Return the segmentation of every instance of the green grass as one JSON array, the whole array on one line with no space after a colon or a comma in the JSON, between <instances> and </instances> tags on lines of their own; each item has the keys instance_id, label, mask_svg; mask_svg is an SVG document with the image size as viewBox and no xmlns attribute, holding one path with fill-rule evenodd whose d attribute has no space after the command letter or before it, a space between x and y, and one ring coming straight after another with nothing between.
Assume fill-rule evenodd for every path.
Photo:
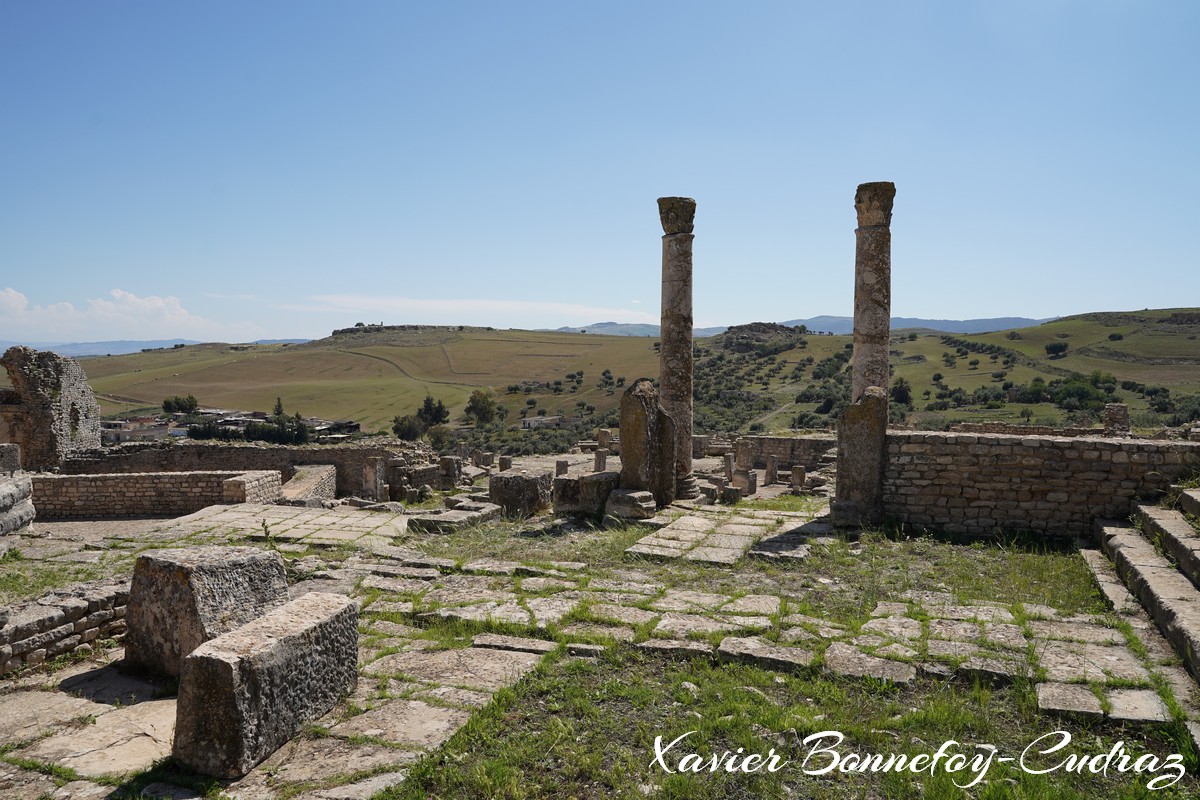
<instances>
[{"instance_id":1,"label":"green grass","mask_svg":"<svg viewBox=\"0 0 1200 800\"><path fill-rule=\"evenodd\" d=\"M789 676L740 665L717 665L706 659L677 662L644 655L628 647L618 647L594 662L552 657L514 688L503 690L441 749L418 764L404 783L378 795L387 800L438 798L700 798L807 798L835 800L865 797L910 798L1076 798L1191 797L1200 787L1192 776L1166 792L1148 792L1139 776L1052 773L1044 776L1028 775L1006 764L992 762L986 783L964 792L945 774L804 774L802 761L812 748L803 738L826 730L844 734L838 753L931 754L945 740L963 742L960 752L975 755L975 743L996 745L1001 755L1014 756L1040 736L1056 729L1069 731L1079 752L1098 755L1122 739L1130 751L1165 756L1177 750L1172 730L1079 725L1038 716L1032 687L1021 682L1008 688L922 680L907 688L871 681L832 680L815 671ZM744 754L780 755L779 771L667 774L660 764L677 771L682 755L693 751L705 759L740 748ZM685 739L656 763L656 737L662 747L682 735ZM814 756L810 764L815 769L829 758Z\"/></svg>"}]
</instances>

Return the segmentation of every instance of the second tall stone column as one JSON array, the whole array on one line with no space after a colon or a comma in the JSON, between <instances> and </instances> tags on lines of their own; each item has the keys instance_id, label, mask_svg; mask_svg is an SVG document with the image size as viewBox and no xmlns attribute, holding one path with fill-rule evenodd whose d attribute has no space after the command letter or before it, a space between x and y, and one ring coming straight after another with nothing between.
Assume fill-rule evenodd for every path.
<instances>
[{"instance_id":1,"label":"second tall stone column","mask_svg":"<svg viewBox=\"0 0 1200 800\"><path fill-rule=\"evenodd\" d=\"M657 200L664 233L662 240L662 285L660 347L660 402L663 409L674 421L676 434L675 455L676 497L682 500L699 496L698 485L692 474L693 395L693 334L692 247L696 201L690 198L664 197Z\"/></svg>"}]
</instances>

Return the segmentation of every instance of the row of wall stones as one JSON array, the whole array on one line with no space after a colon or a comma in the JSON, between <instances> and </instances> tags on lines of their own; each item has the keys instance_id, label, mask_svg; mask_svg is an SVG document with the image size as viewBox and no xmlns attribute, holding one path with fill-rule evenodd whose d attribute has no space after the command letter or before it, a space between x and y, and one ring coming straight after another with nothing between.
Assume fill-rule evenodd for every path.
<instances>
[{"instance_id":1,"label":"row of wall stones","mask_svg":"<svg viewBox=\"0 0 1200 800\"><path fill-rule=\"evenodd\" d=\"M1200 470L1200 443L1136 440L889 431L883 488L884 515L897 522L955 533L985 535L1000 531L1026 531L1077 534L1089 533L1095 518L1121 519L1129 516L1136 498L1153 498L1181 478Z\"/></svg>"},{"instance_id":2,"label":"row of wall stones","mask_svg":"<svg viewBox=\"0 0 1200 800\"><path fill-rule=\"evenodd\" d=\"M176 516L192 513L212 504L259 503L276 503L281 497L281 480L279 471L258 471L242 473L231 471L191 471L185 472L129 473L78 475L32 474L32 497L39 519L130 516Z\"/></svg>"},{"instance_id":3,"label":"row of wall stones","mask_svg":"<svg viewBox=\"0 0 1200 800\"><path fill-rule=\"evenodd\" d=\"M1081 427L1055 428L1051 426L1015 424L996 421L992 422L973 422L955 423L950 426L950 432L973 433L991 433L1021 436L1092 437L1101 436L1105 431L1101 428L1091 427L1087 428Z\"/></svg>"},{"instance_id":4,"label":"row of wall stones","mask_svg":"<svg viewBox=\"0 0 1200 800\"><path fill-rule=\"evenodd\" d=\"M129 586L126 580L94 582L51 593L37 600L24 603L9 610L7 619L0 628L0 673L6 674L27 667L32 667L63 654L91 647L91 642L116 637L124 633Z\"/></svg>"},{"instance_id":5,"label":"row of wall stones","mask_svg":"<svg viewBox=\"0 0 1200 800\"><path fill-rule=\"evenodd\" d=\"M313 465L298 468L294 476L282 488L284 502L302 504L310 501L316 501L332 499L336 496L336 477L337 471L335 465Z\"/></svg>"},{"instance_id":6,"label":"row of wall stones","mask_svg":"<svg viewBox=\"0 0 1200 800\"><path fill-rule=\"evenodd\" d=\"M401 454L411 462L433 460L432 452L426 446L391 441L386 447L371 444L294 446L240 443L188 442L138 443L89 451L69 457L61 466L60 472L66 474L203 471L208 470L279 470L286 481L292 478L297 467L311 465L333 465L336 469L336 493L341 496L356 496L385 501L385 465L389 459Z\"/></svg>"}]
</instances>

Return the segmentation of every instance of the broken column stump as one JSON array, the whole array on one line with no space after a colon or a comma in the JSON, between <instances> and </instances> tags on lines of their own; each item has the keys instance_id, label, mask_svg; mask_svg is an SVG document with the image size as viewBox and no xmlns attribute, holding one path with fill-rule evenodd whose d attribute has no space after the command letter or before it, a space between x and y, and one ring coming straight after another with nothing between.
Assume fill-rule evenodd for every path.
<instances>
[{"instance_id":1,"label":"broken column stump","mask_svg":"<svg viewBox=\"0 0 1200 800\"><path fill-rule=\"evenodd\" d=\"M167 675L179 675L184 658L203 643L237 628L288 602L288 589L283 561L279 553L251 547L198 547L194 548L156 550L139 556L135 564L128 605L125 656L127 661Z\"/></svg>"},{"instance_id":2,"label":"broken column stump","mask_svg":"<svg viewBox=\"0 0 1200 800\"><path fill-rule=\"evenodd\" d=\"M651 491L658 507L663 507L675 500L676 456L676 431L674 422L659 404L658 392L649 380L643 378L634 382L622 396L621 407L620 438L622 450L620 478L620 488L638 491Z\"/></svg>"},{"instance_id":3,"label":"broken column stump","mask_svg":"<svg viewBox=\"0 0 1200 800\"><path fill-rule=\"evenodd\" d=\"M328 713L340 698L352 691L357 684L358 604L345 596L314 592L298 598L235 630L202 644L184 660L179 687L173 758L197 772L221 778L235 778L244 775L298 733L303 725Z\"/></svg>"}]
</instances>

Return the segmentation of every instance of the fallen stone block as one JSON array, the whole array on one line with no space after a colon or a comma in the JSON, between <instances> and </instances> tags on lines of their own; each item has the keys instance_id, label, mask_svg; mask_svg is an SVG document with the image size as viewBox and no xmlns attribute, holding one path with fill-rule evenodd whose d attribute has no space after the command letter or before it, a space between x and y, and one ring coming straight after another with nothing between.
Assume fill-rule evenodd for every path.
<instances>
[{"instance_id":1,"label":"fallen stone block","mask_svg":"<svg viewBox=\"0 0 1200 800\"><path fill-rule=\"evenodd\" d=\"M604 511L605 515L621 519L631 519L636 520L649 519L655 516L657 508L652 492L624 489L617 489L610 494L606 502Z\"/></svg>"},{"instance_id":2,"label":"fallen stone block","mask_svg":"<svg viewBox=\"0 0 1200 800\"><path fill-rule=\"evenodd\" d=\"M604 514L608 497L618 486L620 475L617 471L610 471L576 476L562 476L554 478L552 492L552 501L554 513L558 515L573 514L593 516L599 517Z\"/></svg>"},{"instance_id":3,"label":"fallen stone block","mask_svg":"<svg viewBox=\"0 0 1200 800\"><path fill-rule=\"evenodd\" d=\"M203 643L235 629L286 603L289 599L284 562L278 553L250 547L201 547L189 549L156 550L139 556L134 569L127 611L126 660L167 675L179 675L185 657Z\"/></svg>"},{"instance_id":4,"label":"fallen stone block","mask_svg":"<svg viewBox=\"0 0 1200 800\"><path fill-rule=\"evenodd\" d=\"M551 501L551 486L552 478L549 473L539 474L530 474L524 471L510 470L493 474L489 480L489 492L490 502L499 506L506 517L528 517L548 508Z\"/></svg>"},{"instance_id":5,"label":"fallen stone block","mask_svg":"<svg viewBox=\"0 0 1200 800\"><path fill-rule=\"evenodd\" d=\"M313 592L276 609L242 627L200 645L184 661L180 679L173 758L200 773L221 778L241 777L293 737L303 725L325 714L357 685L358 603L344 596Z\"/></svg>"}]
</instances>

